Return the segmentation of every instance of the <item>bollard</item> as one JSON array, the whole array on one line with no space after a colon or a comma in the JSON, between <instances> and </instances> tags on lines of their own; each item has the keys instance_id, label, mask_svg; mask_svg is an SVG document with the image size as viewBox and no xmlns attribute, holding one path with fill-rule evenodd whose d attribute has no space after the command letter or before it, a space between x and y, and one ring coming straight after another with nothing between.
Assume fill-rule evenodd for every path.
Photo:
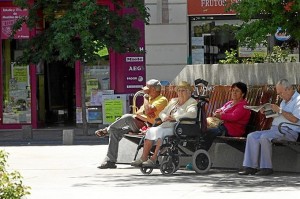
<instances>
[{"instance_id":1,"label":"bollard","mask_svg":"<svg viewBox=\"0 0 300 199\"><path fill-rule=\"evenodd\" d=\"M63 145L72 145L74 140L74 130L72 129L70 130L63 130Z\"/></svg>"},{"instance_id":2,"label":"bollard","mask_svg":"<svg viewBox=\"0 0 300 199\"><path fill-rule=\"evenodd\" d=\"M31 140L33 139L32 126L30 125L23 125L22 128L22 136L24 140Z\"/></svg>"}]
</instances>

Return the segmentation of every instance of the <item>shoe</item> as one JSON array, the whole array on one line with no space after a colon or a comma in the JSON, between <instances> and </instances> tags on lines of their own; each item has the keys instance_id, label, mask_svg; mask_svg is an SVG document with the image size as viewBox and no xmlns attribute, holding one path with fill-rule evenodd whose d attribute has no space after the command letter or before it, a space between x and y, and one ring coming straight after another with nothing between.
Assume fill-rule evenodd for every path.
<instances>
[{"instance_id":1,"label":"shoe","mask_svg":"<svg viewBox=\"0 0 300 199\"><path fill-rule=\"evenodd\" d=\"M95 135L99 137L103 137L108 136L107 126L106 128L97 130L96 132L95 130Z\"/></svg>"},{"instance_id":2,"label":"shoe","mask_svg":"<svg viewBox=\"0 0 300 199\"><path fill-rule=\"evenodd\" d=\"M101 165L96 168L103 169L114 169L118 167L116 166L115 162L108 161L101 164Z\"/></svg>"},{"instance_id":3,"label":"shoe","mask_svg":"<svg viewBox=\"0 0 300 199\"><path fill-rule=\"evenodd\" d=\"M142 165L144 161L142 159L138 159L136 160L132 162L131 161L131 166L137 167L141 167L141 165Z\"/></svg>"},{"instance_id":4,"label":"shoe","mask_svg":"<svg viewBox=\"0 0 300 199\"><path fill-rule=\"evenodd\" d=\"M261 176L265 176L273 174L273 169L269 168L261 168L263 169L259 169L261 170L254 175Z\"/></svg>"},{"instance_id":5,"label":"shoe","mask_svg":"<svg viewBox=\"0 0 300 199\"><path fill-rule=\"evenodd\" d=\"M143 165L141 166L150 167L155 167L156 164L153 160L149 159L141 164Z\"/></svg>"},{"instance_id":6,"label":"shoe","mask_svg":"<svg viewBox=\"0 0 300 199\"><path fill-rule=\"evenodd\" d=\"M243 171L238 172L239 175L253 175L259 170L249 167L244 167Z\"/></svg>"}]
</instances>

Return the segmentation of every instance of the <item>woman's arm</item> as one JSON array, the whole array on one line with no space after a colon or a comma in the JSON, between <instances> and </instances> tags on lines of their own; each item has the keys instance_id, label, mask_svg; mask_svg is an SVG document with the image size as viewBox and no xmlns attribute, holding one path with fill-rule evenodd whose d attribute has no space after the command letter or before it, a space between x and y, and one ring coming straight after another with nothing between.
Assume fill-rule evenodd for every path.
<instances>
[{"instance_id":1,"label":"woman's arm","mask_svg":"<svg viewBox=\"0 0 300 199\"><path fill-rule=\"evenodd\" d=\"M189 102L188 100L186 105L185 103L185 108L182 110L176 112L173 116L176 121L177 121L181 118L196 118L197 116L197 101L195 99L191 98L190 97Z\"/></svg>"},{"instance_id":2,"label":"woman's arm","mask_svg":"<svg viewBox=\"0 0 300 199\"><path fill-rule=\"evenodd\" d=\"M232 107L232 109L227 112L223 113L220 115L220 119L225 121L229 121L233 122L234 121L238 121L243 118L246 116L244 115L249 115L251 114L250 110L244 108L245 103L238 103L236 106Z\"/></svg>"}]
</instances>

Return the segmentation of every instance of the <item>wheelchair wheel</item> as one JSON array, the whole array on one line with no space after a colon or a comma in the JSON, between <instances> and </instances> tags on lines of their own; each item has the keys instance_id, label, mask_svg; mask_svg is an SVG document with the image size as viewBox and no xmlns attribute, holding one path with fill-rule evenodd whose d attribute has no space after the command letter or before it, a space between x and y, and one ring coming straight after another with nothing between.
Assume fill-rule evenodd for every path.
<instances>
[{"instance_id":1,"label":"wheelchair wheel","mask_svg":"<svg viewBox=\"0 0 300 199\"><path fill-rule=\"evenodd\" d=\"M160 166L160 170L163 175L171 175L176 171L176 167L174 163L171 161L163 161L161 165Z\"/></svg>"},{"instance_id":2,"label":"wheelchair wheel","mask_svg":"<svg viewBox=\"0 0 300 199\"><path fill-rule=\"evenodd\" d=\"M143 174L148 175L152 173L153 169L154 168L148 167L141 167L140 170Z\"/></svg>"},{"instance_id":3,"label":"wheelchair wheel","mask_svg":"<svg viewBox=\"0 0 300 199\"><path fill-rule=\"evenodd\" d=\"M192 157L192 166L196 173L204 173L208 172L208 171L211 167L211 160L209 155L207 151L202 149L196 150Z\"/></svg>"},{"instance_id":4,"label":"wheelchair wheel","mask_svg":"<svg viewBox=\"0 0 300 199\"><path fill-rule=\"evenodd\" d=\"M180 167L179 156L173 156L172 159L173 164L174 162L175 167L175 171L173 172L176 172ZM161 163L162 162L169 161L167 160L171 157L163 156L162 159Z\"/></svg>"}]
</instances>

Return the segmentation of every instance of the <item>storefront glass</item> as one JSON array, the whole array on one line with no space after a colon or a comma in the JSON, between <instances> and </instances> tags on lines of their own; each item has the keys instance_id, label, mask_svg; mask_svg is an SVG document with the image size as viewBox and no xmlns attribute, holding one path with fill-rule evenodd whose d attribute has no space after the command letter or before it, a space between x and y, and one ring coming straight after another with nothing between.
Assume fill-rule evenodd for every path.
<instances>
[{"instance_id":1,"label":"storefront glass","mask_svg":"<svg viewBox=\"0 0 300 199\"><path fill-rule=\"evenodd\" d=\"M3 58L2 73L2 78L3 86L2 84L3 92L2 100L3 106L3 124L31 123L31 103L30 84L29 65L17 64L16 61L17 57L21 55L22 51L22 45L24 40L3 40L2 45Z\"/></svg>"},{"instance_id":2,"label":"storefront glass","mask_svg":"<svg viewBox=\"0 0 300 199\"><path fill-rule=\"evenodd\" d=\"M102 99L103 94L113 94L113 91L109 90L110 88L110 76L108 55L104 57L106 58L102 58L101 61L95 64L91 63L87 63L84 68L84 78L86 91L85 94L85 101L87 109L87 119L88 123L101 123L103 122Z\"/></svg>"},{"instance_id":3,"label":"storefront glass","mask_svg":"<svg viewBox=\"0 0 300 199\"><path fill-rule=\"evenodd\" d=\"M190 50L191 64L214 64L219 62L219 60L224 59L226 50L234 49L238 49L238 43L234 37L234 28L242 23L241 21L236 19L232 16L227 18L223 16L221 17L190 17Z\"/></svg>"}]
</instances>

